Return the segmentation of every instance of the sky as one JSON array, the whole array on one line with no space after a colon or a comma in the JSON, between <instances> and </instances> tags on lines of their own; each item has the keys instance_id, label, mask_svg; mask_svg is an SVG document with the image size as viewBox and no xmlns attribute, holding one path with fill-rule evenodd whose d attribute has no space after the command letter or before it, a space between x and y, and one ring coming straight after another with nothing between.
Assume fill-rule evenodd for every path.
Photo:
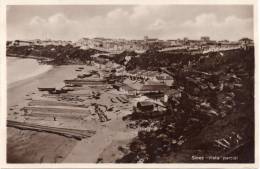
<instances>
[{"instance_id":1,"label":"sky","mask_svg":"<svg viewBox=\"0 0 260 169\"><path fill-rule=\"evenodd\" d=\"M7 8L7 39L12 40L21 39L25 40L34 39L45 39L68 40L75 41L83 37L93 38L94 37L119 38L134 39L143 39L144 35L152 38L167 39L174 39L186 37L190 39L200 39L201 36L208 36L212 39L217 40L237 40L243 37L247 37L253 39L253 6L247 5L36 5L9 5Z\"/></svg>"}]
</instances>

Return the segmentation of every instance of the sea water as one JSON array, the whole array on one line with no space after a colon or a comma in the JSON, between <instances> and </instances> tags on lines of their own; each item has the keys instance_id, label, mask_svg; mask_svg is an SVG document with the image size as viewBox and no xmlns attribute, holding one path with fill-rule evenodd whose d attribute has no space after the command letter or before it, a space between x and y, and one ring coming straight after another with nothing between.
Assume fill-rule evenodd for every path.
<instances>
[{"instance_id":1,"label":"sea water","mask_svg":"<svg viewBox=\"0 0 260 169\"><path fill-rule=\"evenodd\" d=\"M9 85L15 82L27 79L41 74L50 70L52 67L51 65L47 65L39 64L37 60L36 59L26 58L11 57L7 57L7 84Z\"/></svg>"}]
</instances>

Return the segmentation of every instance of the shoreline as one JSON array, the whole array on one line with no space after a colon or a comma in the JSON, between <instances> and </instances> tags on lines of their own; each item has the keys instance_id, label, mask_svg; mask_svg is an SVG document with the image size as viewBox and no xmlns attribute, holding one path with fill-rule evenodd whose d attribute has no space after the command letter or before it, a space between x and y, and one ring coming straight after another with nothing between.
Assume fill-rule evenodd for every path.
<instances>
[{"instance_id":1,"label":"shoreline","mask_svg":"<svg viewBox=\"0 0 260 169\"><path fill-rule=\"evenodd\" d=\"M69 138L55 134L44 132L39 132L28 130L22 130L11 127L7 127L7 137L8 141L7 148L7 163L29 163L34 162L41 163L52 162L50 163L62 162L63 160L70 152L77 143L77 139ZM73 66L55 66L46 72L37 75L29 78L17 81L8 86L7 93L7 103L8 113L7 117L9 120L12 119L19 121L24 121L23 116L19 115L15 115L9 110L14 108L17 113L19 110L28 104L28 99L35 97L39 97L39 93L37 87L42 86L48 85L53 86L61 86L65 77L73 77L75 73L74 72L68 73L69 70L73 70ZM26 153L31 151L35 153L34 155ZM50 121L46 121L55 125L55 123ZM38 146L31 147L36 144ZM17 153L18 149L21 152Z\"/></svg>"},{"instance_id":2,"label":"shoreline","mask_svg":"<svg viewBox=\"0 0 260 169\"><path fill-rule=\"evenodd\" d=\"M71 66L54 66L49 70L31 77L14 82L10 84L7 84L7 95L8 99L7 100L9 103L10 99L13 103L13 99L9 98L10 97L14 98L19 97L19 99L15 99L16 101L12 104L17 104L20 102L18 101L23 102L24 99L26 99L26 94L33 92L38 92L38 87L43 86L50 86L52 87L59 86L63 85L63 80L65 80L67 75L69 79L70 78L74 77L76 73L72 72L68 72L69 67L76 67L75 65ZM19 95L16 94L19 93Z\"/></svg>"},{"instance_id":3,"label":"shoreline","mask_svg":"<svg viewBox=\"0 0 260 169\"><path fill-rule=\"evenodd\" d=\"M35 162L39 162L43 163L50 162L66 163L70 162L83 163L96 163L99 157L105 156L108 161L113 161L115 157L107 157L107 155L103 153L115 148L110 146L116 144L116 145L121 144L122 140L129 140L137 135L137 132L126 128L126 124L122 119L122 117L130 112L126 109L119 114L115 114L114 112L107 112L107 116L112 120L103 123L96 119L96 116L91 115L86 119L69 119L65 120L60 118L56 121L52 119L37 118L27 119L20 110L32 100L42 97L37 88L43 86L51 87L64 85L63 80L75 78L80 73L74 70L80 66L78 65L67 65L65 66L56 66L47 72L34 77L17 82L11 86L9 86L7 95L8 97L8 119L18 121L50 126L74 128L76 129L95 130L96 134L89 138L84 139L80 141L62 136L44 132L40 132L21 130L10 127L7 128L8 132L8 162L12 163L23 162L21 163ZM114 96L103 91L99 91L103 94L100 102L108 106L112 106L109 98ZM89 88L82 91L83 92L93 92L99 89ZM94 70L99 70L95 67L90 67L86 66L87 71ZM91 101L87 99L85 104L86 106L91 105L91 102L96 102L96 100ZM117 109L124 105L118 104L112 105ZM29 151L36 153L35 157L27 153ZM40 141L37 147L31 148L30 146L35 144ZM55 140L56 142L50 145L49 144L49 140ZM125 105L128 109L132 108L131 104ZM54 155L60 156L59 160L55 159ZM21 113L19 114L9 114L16 111ZM17 154L18 149L22 149L25 149ZM26 140L21 143L18 140ZM10 107L15 110L10 111ZM58 151L53 151L58 148ZM90 150L93 153L89 153Z\"/></svg>"},{"instance_id":4,"label":"shoreline","mask_svg":"<svg viewBox=\"0 0 260 169\"><path fill-rule=\"evenodd\" d=\"M10 65L8 65L8 61L7 59L7 87L8 89L11 88L17 84L21 84L22 82L26 82L26 80L32 80L34 78L38 78L36 77L46 73L50 71L55 67L51 65L41 65L39 64L37 59L35 58L31 58L11 57L13 58L17 58L17 61L15 59L15 63L16 62L21 62L17 64L18 63L14 64L10 63ZM38 63L35 63L36 69L37 70L32 70L34 71L30 74L28 74L22 75L24 74L19 74L19 72L18 71L18 76L21 76L13 79L9 79L8 77L11 76L14 76L14 73L17 76L16 72L12 72L12 67L27 66L25 65L20 65L22 64L26 64L20 61L22 60L19 59L32 59L32 61L36 61ZM10 75L9 71L11 71L11 75ZM8 59L8 55L7 58ZM29 64L28 66L30 66ZM18 69L19 71L19 68Z\"/></svg>"},{"instance_id":5,"label":"shoreline","mask_svg":"<svg viewBox=\"0 0 260 169\"><path fill-rule=\"evenodd\" d=\"M11 54L6 54L6 57L12 57L23 58L27 58L39 60L45 60L46 58L41 57L37 56L27 55Z\"/></svg>"},{"instance_id":6,"label":"shoreline","mask_svg":"<svg viewBox=\"0 0 260 169\"><path fill-rule=\"evenodd\" d=\"M36 78L36 79L40 77L38 76L45 76L43 75L49 72L53 70L51 69L54 69L54 67L51 67L41 72L37 72L37 74L34 74L23 79L21 79L11 82L10 81L9 85L7 81L7 89L10 89L17 86L17 85L21 85L28 82L28 81L33 80Z\"/></svg>"}]
</instances>

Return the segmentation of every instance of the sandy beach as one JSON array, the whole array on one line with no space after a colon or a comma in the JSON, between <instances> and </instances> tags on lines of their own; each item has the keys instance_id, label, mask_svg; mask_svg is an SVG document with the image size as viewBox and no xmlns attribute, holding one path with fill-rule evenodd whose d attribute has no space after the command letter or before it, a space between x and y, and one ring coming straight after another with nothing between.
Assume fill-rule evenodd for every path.
<instances>
[{"instance_id":1,"label":"sandy beach","mask_svg":"<svg viewBox=\"0 0 260 169\"><path fill-rule=\"evenodd\" d=\"M132 108L132 103L125 104L119 103L113 103L109 100L114 97L119 95L117 93L107 92L107 88L101 89L87 87L86 89L72 92L71 95L81 93L88 93L100 91L101 95L99 100L95 100L87 99L83 102L75 102L83 104L88 107L89 114L84 117L74 119L70 118L62 118L57 117L54 121L52 117L30 116L24 116L24 112L20 110L29 104L32 104L32 100L44 99L53 101L54 99L60 102L59 98L44 98L42 93L38 91L37 87L55 87L57 88L65 86L63 80L75 78L80 73L74 70L83 65L70 65L66 66L56 66L49 70L36 76L22 80L16 82L8 85L8 120L20 121L49 126L77 129L92 130L97 133L93 136L80 141L72 138L68 138L60 135L43 132L15 129L17 128L8 127L8 133L7 158L9 163L43 163L47 162L54 163L58 162L69 163L95 163L102 158L102 162L113 162L120 157L120 153L116 156L110 156L106 154L111 151L118 151L117 146L128 143L131 139L137 135L137 131L127 128L125 123L122 119L122 117L130 113ZM93 114L93 106L90 105L94 103L101 103L106 106L109 107L113 106L113 111L106 113L107 117L111 120L101 123L96 115ZM93 70L97 70L97 68L93 66L84 66L85 71ZM64 99L62 104L65 104Z\"/></svg>"},{"instance_id":2,"label":"sandy beach","mask_svg":"<svg viewBox=\"0 0 260 169\"><path fill-rule=\"evenodd\" d=\"M21 162L60 162L70 151L76 143L76 140L53 134L41 132L29 131L25 131L13 128L8 127L8 143L7 147L8 151L7 156L8 162L12 163ZM71 77L71 78L75 76L74 71L68 71L74 68L64 66L56 67L46 72L40 74L26 79L15 82L8 86L8 119L23 120L19 115L19 110L27 104L30 98L38 94L37 87L42 86L59 86L63 84L63 80L67 77ZM10 111L11 108L15 111ZM13 114L18 113L17 116Z\"/></svg>"}]
</instances>

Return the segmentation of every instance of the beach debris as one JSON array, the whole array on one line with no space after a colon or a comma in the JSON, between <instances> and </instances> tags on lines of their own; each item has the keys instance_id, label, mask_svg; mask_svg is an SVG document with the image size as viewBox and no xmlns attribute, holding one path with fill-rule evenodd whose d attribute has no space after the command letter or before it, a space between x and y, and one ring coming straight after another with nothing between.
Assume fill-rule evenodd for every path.
<instances>
[{"instance_id":1,"label":"beach debris","mask_svg":"<svg viewBox=\"0 0 260 169\"><path fill-rule=\"evenodd\" d=\"M128 100L123 97L116 97L117 100L124 104L130 102Z\"/></svg>"},{"instance_id":2,"label":"beach debris","mask_svg":"<svg viewBox=\"0 0 260 169\"><path fill-rule=\"evenodd\" d=\"M95 103L93 103L90 105L94 107L94 112L96 112L91 114L93 115L97 114L100 122L106 122L110 120L105 113L106 110L107 112L107 107L106 105L102 105Z\"/></svg>"},{"instance_id":3,"label":"beach debris","mask_svg":"<svg viewBox=\"0 0 260 169\"><path fill-rule=\"evenodd\" d=\"M102 158L98 158L96 162L97 163L103 163L103 159Z\"/></svg>"},{"instance_id":4,"label":"beach debris","mask_svg":"<svg viewBox=\"0 0 260 169\"><path fill-rule=\"evenodd\" d=\"M108 111L113 111L114 107L111 107L106 110Z\"/></svg>"},{"instance_id":5,"label":"beach debris","mask_svg":"<svg viewBox=\"0 0 260 169\"><path fill-rule=\"evenodd\" d=\"M117 103L114 98L112 98L110 99L112 103Z\"/></svg>"}]
</instances>

